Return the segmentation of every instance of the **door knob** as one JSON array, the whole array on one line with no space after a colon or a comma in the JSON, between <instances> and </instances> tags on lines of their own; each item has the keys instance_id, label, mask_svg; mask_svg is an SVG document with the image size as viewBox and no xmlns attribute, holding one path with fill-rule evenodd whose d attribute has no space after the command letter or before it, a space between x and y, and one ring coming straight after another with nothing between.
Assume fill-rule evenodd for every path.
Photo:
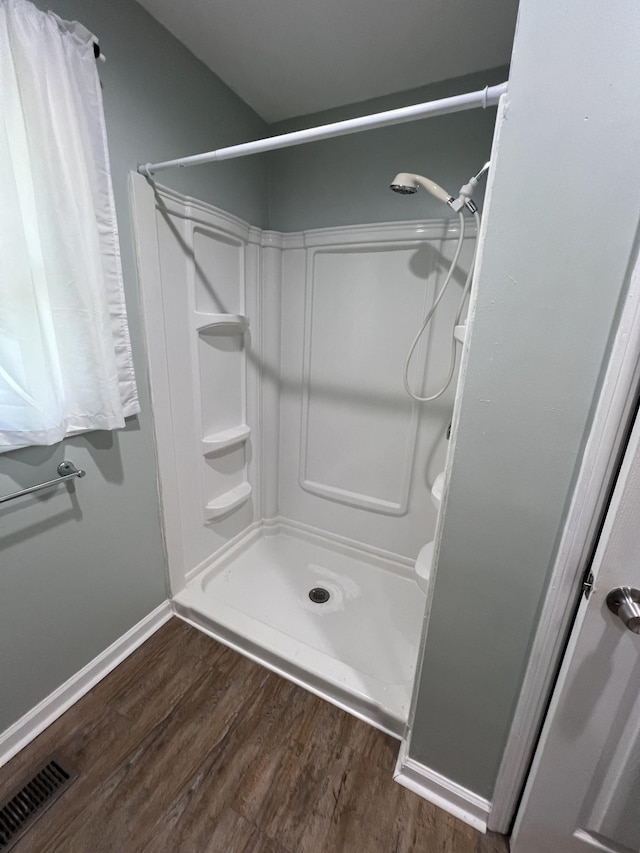
<instances>
[{"instance_id":1,"label":"door knob","mask_svg":"<svg viewBox=\"0 0 640 853\"><path fill-rule=\"evenodd\" d=\"M636 634L640 634L640 590L629 587L621 587L611 590L606 599L607 606L611 612L618 616L627 628Z\"/></svg>"}]
</instances>

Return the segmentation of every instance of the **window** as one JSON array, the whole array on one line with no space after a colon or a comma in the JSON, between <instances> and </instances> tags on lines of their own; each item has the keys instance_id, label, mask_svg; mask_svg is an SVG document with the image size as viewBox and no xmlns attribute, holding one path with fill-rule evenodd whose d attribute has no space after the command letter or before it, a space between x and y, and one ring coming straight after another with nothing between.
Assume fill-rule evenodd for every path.
<instances>
[{"instance_id":1,"label":"window","mask_svg":"<svg viewBox=\"0 0 640 853\"><path fill-rule=\"evenodd\" d=\"M93 51L94 36L78 23L66 23L53 14L42 12L27 0L4 0L0 5L0 451L33 444L51 444L79 431L123 427L124 418L139 411L126 316L116 220L100 86Z\"/></svg>"}]
</instances>

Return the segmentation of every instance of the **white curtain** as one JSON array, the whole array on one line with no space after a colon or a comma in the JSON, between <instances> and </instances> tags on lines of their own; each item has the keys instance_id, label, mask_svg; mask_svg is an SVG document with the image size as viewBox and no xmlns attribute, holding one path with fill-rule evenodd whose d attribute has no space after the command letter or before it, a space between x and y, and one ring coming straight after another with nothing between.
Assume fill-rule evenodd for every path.
<instances>
[{"instance_id":1,"label":"white curtain","mask_svg":"<svg viewBox=\"0 0 640 853\"><path fill-rule=\"evenodd\" d=\"M0 451L35 444L52 444L75 432L97 429L108 430L124 426L124 418L139 411L125 308L117 230L100 85L93 52L94 37L81 24L64 22L51 13L43 13L27 0L0 0Z\"/></svg>"}]
</instances>

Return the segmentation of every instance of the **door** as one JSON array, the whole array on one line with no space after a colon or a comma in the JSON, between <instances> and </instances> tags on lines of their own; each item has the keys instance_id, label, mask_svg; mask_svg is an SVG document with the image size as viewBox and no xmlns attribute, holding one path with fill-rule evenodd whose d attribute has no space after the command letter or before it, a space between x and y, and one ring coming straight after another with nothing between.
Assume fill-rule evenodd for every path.
<instances>
[{"instance_id":1,"label":"door","mask_svg":"<svg viewBox=\"0 0 640 853\"><path fill-rule=\"evenodd\" d=\"M640 849L640 636L626 626L620 615L640 631L640 615L635 626L631 606L615 616L606 603L610 591L627 586L640 590L640 417L636 418L594 561L595 584L589 599L582 600L523 798L511 843L512 853L638 853Z\"/></svg>"}]
</instances>

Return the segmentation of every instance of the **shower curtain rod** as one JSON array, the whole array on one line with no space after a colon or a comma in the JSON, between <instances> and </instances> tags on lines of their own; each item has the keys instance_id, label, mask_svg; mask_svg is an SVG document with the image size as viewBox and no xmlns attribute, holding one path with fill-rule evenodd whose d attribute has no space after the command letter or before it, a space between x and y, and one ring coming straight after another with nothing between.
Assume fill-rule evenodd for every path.
<instances>
[{"instance_id":1,"label":"shower curtain rod","mask_svg":"<svg viewBox=\"0 0 640 853\"><path fill-rule=\"evenodd\" d=\"M496 105L501 97L507 90L507 82L493 86L488 86L481 90L477 91L328 124L223 148L200 154L154 163L139 164L138 173L150 178L155 172L176 166L183 167L202 164L219 160L227 160L354 133L412 121L432 116L442 115L479 107L485 108Z\"/></svg>"}]
</instances>

